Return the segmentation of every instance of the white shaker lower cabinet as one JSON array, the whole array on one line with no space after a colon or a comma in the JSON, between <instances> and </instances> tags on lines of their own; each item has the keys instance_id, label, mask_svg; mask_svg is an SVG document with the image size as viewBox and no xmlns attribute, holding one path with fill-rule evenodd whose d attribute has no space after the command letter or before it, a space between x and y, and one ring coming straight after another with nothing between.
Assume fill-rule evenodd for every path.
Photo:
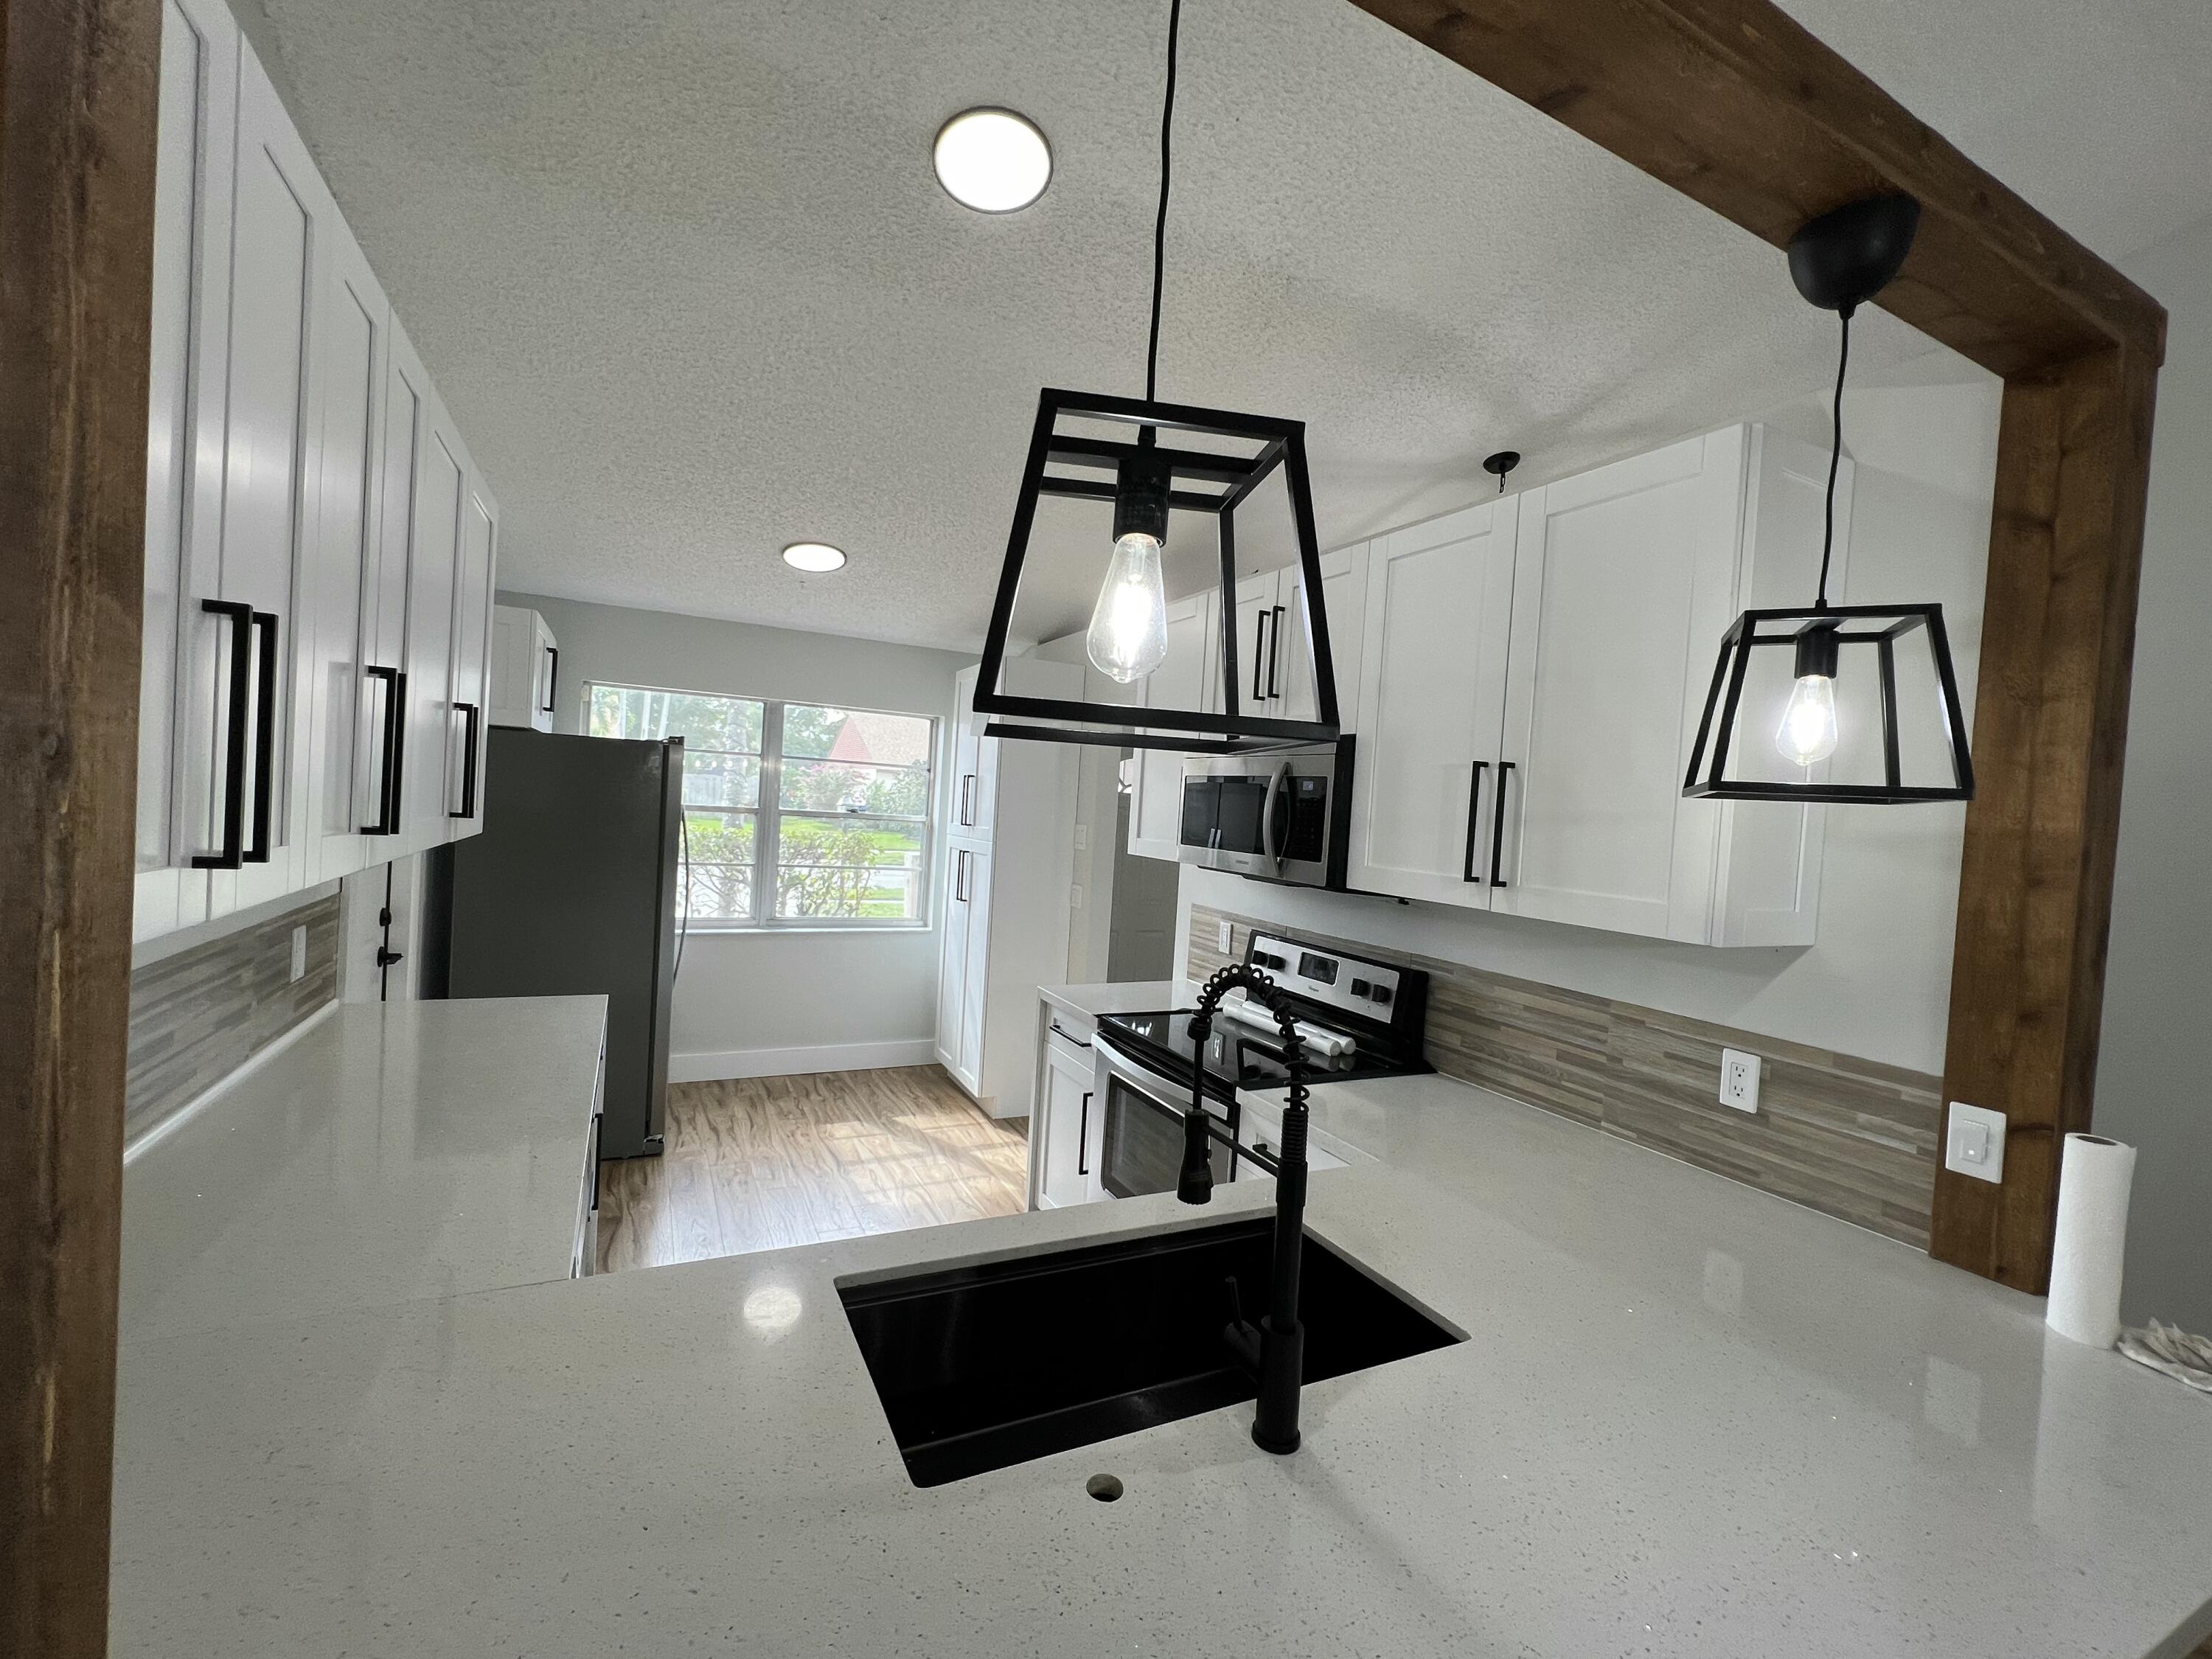
<instances>
[{"instance_id":1,"label":"white shaker lower cabinet","mask_svg":"<svg viewBox=\"0 0 2212 1659\"><path fill-rule=\"evenodd\" d=\"M490 684L485 719L488 724L552 732L558 695L558 647L555 637L542 615L527 607L495 605L491 612Z\"/></svg>"},{"instance_id":2,"label":"white shaker lower cabinet","mask_svg":"<svg viewBox=\"0 0 2212 1659\"><path fill-rule=\"evenodd\" d=\"M1218 700L1215 688L1218 679L1218 594L1209 589L1168 605L1167 655L1144 684L1144 706L1196 710L1212 708ZM1183 755L1173 750L1135 750L1127 842L1129 854L1174 861L1177 859L1182 807Z\"/></svg>"},{"instance_id":3,"label":"white shaker lower cabinet","mask_svg":"<svg viewBox=\"0 0 2212 1659\"><path fill-rule=\"evenodd\" d=\"M1347 880L1357 890L1473 908L1489 906L1490 813L1496 797L1511 615L1516 520L1510 497L1389 534L1369 544L1360 653L1358 733Z\"/></svg>"},{"instance_id":4,"label":"white shaker lower cabinet","mask_svg":"<svg viewBox=\"0 0 2212 1659\"><path fill-rule=\"evenodd\" d=\"M974 671L963 671L956 682L953 769L947 787L948 881L939 986L936 1054L949 1073L994 1116L1018 1117L1030 1113L1036 1068L1036 986L1065 977L1073 864L1074 750L1067 744L984 738L974 732ZM1074 700L1082 696L1082 671L1073 665L1016 658L1004 665L1005 684L1013 695Z\"/></svg>"},{"instance_id":5,"label":"white shaker lower cabinet","mask_svg":"<svg viewBox=\"0 0 2212 1659\"><path fill-rule=\"evenodd\" d=\"M1086 1049L1071 1054L1060 1041L1047 1036L1038 1119L1031 1143L1042 1161L1036 1187L1036 1208L1052 1208L1087 1202L1104 1196L1098 1171L1098 1153L1103 1136L1103 1111L1093 1095L1094 1076Z\"/></svg>"},{"instance_id":6,"label":"white shaker lower cabinet","mask_svg":"<svg viewBox=\"0 0 2212 1659\"><path fill-rule=\"evenodd\" d=\"M1650 937L1717 945L1811 943L1817 921L1822 809L1786 803L1727 803L1683 799L1683 781L1723 632L1747 605L1808 604L1816 583L1827 454L1764 428L1736 426L1524 493L1520 501L1504 734L1502 869L1493 870L1488 902L1496 911ZM1788 653L1777 652L1772 682L1747 688L1747 729L1771 733L1790 687ZM1838 478L1839 537L1831 592L1842 592L1850 477Z\"/></svg>"}]
</instances>

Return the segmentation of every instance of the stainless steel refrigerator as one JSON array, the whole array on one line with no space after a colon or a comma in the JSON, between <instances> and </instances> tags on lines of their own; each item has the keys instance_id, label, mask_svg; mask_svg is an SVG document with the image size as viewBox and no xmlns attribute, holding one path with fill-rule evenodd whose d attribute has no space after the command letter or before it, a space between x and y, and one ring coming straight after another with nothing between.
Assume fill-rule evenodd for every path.
<instances>
[{"instance_id":1,"label":"stainless steel refrigerator","mask_svg":"<svg viewBox=\"0 0 2212 1659\"><path fill-rule=\"evenodd\" d=\"M677 918L683 778L683 740L629 740L552 734L499 726L489 729L483 831L449 846L444 946L446 993L455 999L603 993L609 1000L600 1152L604 1158L655 1154L662 1151L670 1038L670 1010L679 949Z\"/></svg>"}]
</instances>

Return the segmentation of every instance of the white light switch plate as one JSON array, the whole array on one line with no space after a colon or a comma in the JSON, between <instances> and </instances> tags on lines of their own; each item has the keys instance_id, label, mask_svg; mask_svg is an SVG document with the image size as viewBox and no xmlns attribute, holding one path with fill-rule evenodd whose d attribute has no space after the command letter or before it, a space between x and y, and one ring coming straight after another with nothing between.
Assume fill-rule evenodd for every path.
<instances>
[{"instance_id":1,"label":"white light switch plate","mask_svg":"<svg viewBox=\"0 0 2212 1659\"><path fill-rule=\"evenodd\" d=\"M2007 1119L2002 1113L1954 1101L1949 1106L1944 1150L1944 1167L1949 1170L1993 1183L2002 1183Z\"/></svg>"},{"instance_id":2,"label":"white light switch plate","mask_svg":"<svg viewBox=\"0 0 2212 1659\"><path fill-rule=\"evenodd\" d=\"M296 982L303 977L307 969L307 927L303 923L292 929L289 980Z\"/></svg>"},{"instance_id":3,"label":"white light switch plate","mask_svg":"<svg viewBox=\"0 0 2212 1659\"><path fill-rule=\"evenodd\" d=\"M1232 950L1233 936L1232 924L1225 920L1218 923L1218 950L1225 955Z\"/></svg>"},{"instance_id":4,"label":"white light switch plate","mask_svg":"<svg viewBox=\"0 0 2212 1659\"><path fill-rule=\"evenodd\" d=\"M1717 1097L1720 1103L1749 1114L1755 1114L1758 1109L1761 1063L1759 1056L1733 1049L1723 1049L1720 1086Z\"/></svg>"}]
</instances>

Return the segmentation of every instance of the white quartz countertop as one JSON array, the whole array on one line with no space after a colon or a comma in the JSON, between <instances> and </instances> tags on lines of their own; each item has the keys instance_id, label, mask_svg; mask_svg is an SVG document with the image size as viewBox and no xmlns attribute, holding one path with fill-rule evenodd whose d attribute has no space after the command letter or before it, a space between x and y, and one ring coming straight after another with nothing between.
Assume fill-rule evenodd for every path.
<instances>
[{"instance_id":1,"label":"white quartz countertop","mask_svg":"<svg viewBox=\"0 0 2212 1659\"><path fill-rule=\"evenodd\" d=\"M567 1278L573 1261L605 1019L603 996L339 1005L282 1050L134 1148L125 1175L120 1334L127 1347L191 1332L289 1319L394 1301Z\"/></svg>"},{"instance_id":2,"label":"white quartz countertop","mask_svg":"<svg viewBox=\"0 0 2212 1659\"><path fill-rule=\"evenodd\" d=\"M1164 980L1040 987L1040 994L1046 1002L1064 1011L1093 1018L1108 1014L1153 1012L1194 1004L1196 992L1184 981Z\"/></svg>"},{"instance_id":3,"label":"white quartz countertop","mask_svg":"<svg viewBox=\"0 0 2212 1659\"><path fill-rule=\"evenodd\" d=\"M1242 1406L925 1491L909 1483L837 1297L839 1279L1225 1219L1265 1206L1268 1184L1224 1188L1206 1211L1157 1196L689 1265L185 1334L135 1352L124 1369L116 1488L114 1651L125 1656L1010 1655L1536 1656L1542 1659L1998 1659L2185 1654L2212 1625L2212 1402L2118 1358L2045 1334L2038 1302L1942 1266L1906 1248L1569 1122L1441 1079L1318 1089L1323 1124L1386 1160L1314 1176L1310 1230L1468 1334L1462 1344L1307 1388L1303 1450L1276 1459L1254 1447ZM1110 1505L1084 1492L1100 1471L1127 1485Z\"/></svg>"}]
</instances>

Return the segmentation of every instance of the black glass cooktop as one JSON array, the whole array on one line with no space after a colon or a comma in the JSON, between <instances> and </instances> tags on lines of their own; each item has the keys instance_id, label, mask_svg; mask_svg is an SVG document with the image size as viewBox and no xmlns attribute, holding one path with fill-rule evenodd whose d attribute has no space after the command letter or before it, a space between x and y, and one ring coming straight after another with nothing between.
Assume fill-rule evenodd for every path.
<instances>
[{"instance_id":1,"label":"black glass cooktop","mask_svg":"<svg viewBox=\"0 0 2212 1659\"><path fill-rule=\"evenodd\" d=\"M1218 1094L1241 1089L1260 1091L1286 1087L1289 1080L1278 1041L1271 1041L1267 1033L1218 1012L1206 1045L1205 1065L1208 1080ZM1189 1025L1194 1010L1104 1015L1100 1021L1100 1036L1152 1069L1176 1079L1187 1079L1194 1051ZM1429 1072L1433 1069L1419 1057L1402 1054L1370 1038L1355 1037L1355 1047L1340 1055L1322 1056L1308 1048L1305 1055L1309 1083L1374 1079Z\"/></svg>"}]
</instances>

